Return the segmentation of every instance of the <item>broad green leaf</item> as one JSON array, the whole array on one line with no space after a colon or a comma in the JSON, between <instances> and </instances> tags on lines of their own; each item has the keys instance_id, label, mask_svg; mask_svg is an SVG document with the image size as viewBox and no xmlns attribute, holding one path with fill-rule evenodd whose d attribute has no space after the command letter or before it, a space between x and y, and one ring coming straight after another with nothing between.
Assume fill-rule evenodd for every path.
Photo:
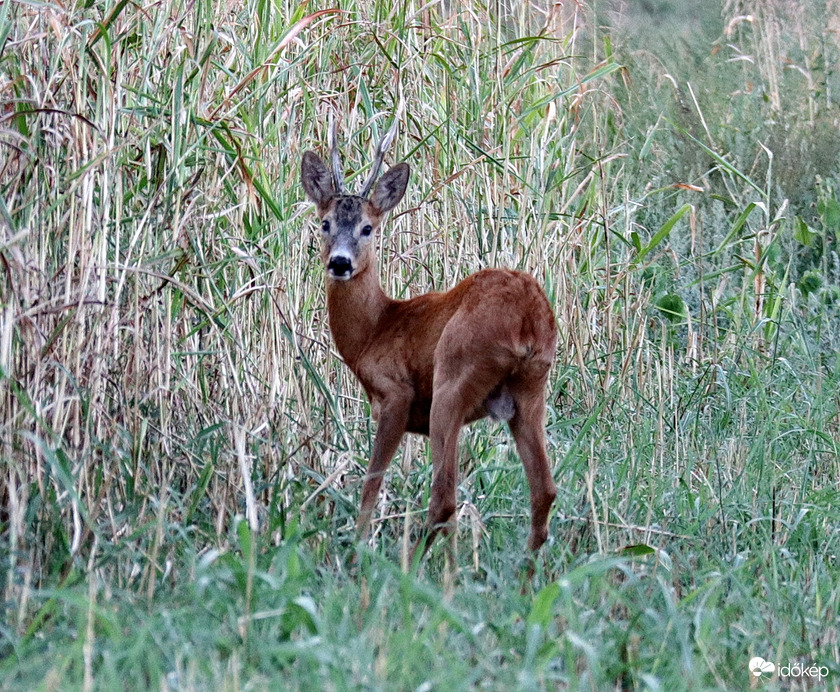
<instances>
[{"instance_id":1,"label":"broad green leaf","mask_svg":"<svg viewBox=\"0 0 840 692\"><path fill-rule=\"evenodd\" d=\"M650 555L656 552L654 548L645 544L638 544L627 546L620 551L620 555L624 557L637 557Z\"/></svg>"},{"instance_id":2,"label":"broad green leaf","mask_svg":"<svg viewBox=\"0 0 840 692\"><path fill-rule=\"evenodd\" d=\"M560 588L559 583L555 582L542 588L536 595L530 612L527 619L528 625L538 625L544 628L549 624L554 603L558 597L560 592Z\"/></svg>"},{"instance_id":3,"label":"broad green leaf","mask_svg":"<svg viewBox=\"0 0 840 692\"><path fill-rule=\"evenodd\" d=\"M665 223L661 228L652 238L650 242L638 252L638 253L633 263L637 265L669 235L674 226L682 217L687 212L694 208L689 204L685 204L669 219Z\"/></svg>"},{"instance_id":4,"label":"broad green leaf","mask_svg":"<svg viewBox=\"0 0 840 692\"><path fill-rule=\"evenodd\" d=\"M658 299L655 306L661 311L666 318L672 322L685 321L688 315L687 308L682 298L676 294L666 294Z\"/></svg>"},{"instance_id":5,"label":"broad green leaf","mask_svg":"<svg viewBox=\"0 0 840 692\"><path fill-rule=\"evenodd\" d=\"M797 216L794 225L794 238L803 245L810 246L815 236L819 235L814 230L810 228L804 220L799 216Z\"/></svg>"},{"instance_id":6,"label":"broad green leaf","mask_svg":"<svg viewBox=\"0 0 840 692\"><path fill-rule=\"evenodd\" d=\"M840 227L840 203L835 199L833 198L828 200L820 201L817 207L819 213L826 227L834 229Z\"/></svg>"}]
</instances>

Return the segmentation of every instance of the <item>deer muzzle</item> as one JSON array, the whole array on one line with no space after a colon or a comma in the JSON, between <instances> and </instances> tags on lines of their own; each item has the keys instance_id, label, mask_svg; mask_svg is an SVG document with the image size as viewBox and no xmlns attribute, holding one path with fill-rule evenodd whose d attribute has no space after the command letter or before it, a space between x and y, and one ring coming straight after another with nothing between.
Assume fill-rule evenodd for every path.
<instances>
[{"instance_id":1,"label":"deer muzzle","mask_svg":"<svg viewBox=\"0 0 840 692\"><path fill-rule=\"evenodd\" d=\"M354 272L354 268L352 258L343 254L334 253L330 257L327 266L327 270L331 278L339 280L347 280L351 278Z\"/></svg>"}]
</instances>

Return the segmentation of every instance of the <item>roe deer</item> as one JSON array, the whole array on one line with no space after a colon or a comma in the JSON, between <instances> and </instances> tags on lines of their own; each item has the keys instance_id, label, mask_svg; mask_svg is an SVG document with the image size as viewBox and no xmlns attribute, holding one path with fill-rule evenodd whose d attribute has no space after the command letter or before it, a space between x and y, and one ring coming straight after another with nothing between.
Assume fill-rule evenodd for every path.
<instances>
[{"instance_id":1,"label":"roe deer","mask_svg":"<svg viewBox=\"0 0 840 692\"><path fill-rule=\"evenodd\" d=\"M529 274L503 269L485 269L469 276L447 293L432 292L402 301L387 297L380 285L374 248L374 236L386 214L400 202L406 190L410 166L398 162L373 187L395 127L379 143L371 171L358 196L346 191L334 128L330 132L332 174L315 152L304 152L301 164L301 183L309 199L316 205L322 232L322 260L326 269L326 290L329 324L337 349L366 391L378 428L364 484L356 535L366 535L384 474L406 431L430 436L434 473L427 522L411 554L424 553L441 529L447 534L455 524L458 437L461 426L486 416L508 421L530 486L531 528L528 545L535 552L546 541L548 513L557 493L546 451L544 427L546 384L555 353L557 330L553 310L536 280Z\"/></svg>"}]
</instances>

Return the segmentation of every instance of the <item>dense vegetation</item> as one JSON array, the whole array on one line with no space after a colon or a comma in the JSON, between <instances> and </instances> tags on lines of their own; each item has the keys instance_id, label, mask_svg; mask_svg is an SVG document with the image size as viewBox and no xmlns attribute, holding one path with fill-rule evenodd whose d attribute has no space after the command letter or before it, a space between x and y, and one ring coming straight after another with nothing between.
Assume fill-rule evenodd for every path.
<instances>
[{"instance_id":1,"label":"dense vegetation","mask_svg":"<svg viewBox=\"0 0 840 692\"><path fill-rule=\"evenodd\" d=\"M840 417L840 155L840 7L834 0L610 3L400 2L345 0L332 10L281 1L88 2L0 2L0 585L0 690L145 689L626 690L840 689ZM381 237L381 280L396 298L447 287L483 266L509 266L531 271L546 286L561 333L549 402L548 437L560 495L533 582L522 576L529 500L524 475L505 428L483 421L463 433L457 564L447 566L439 548L416 575L402 569L408 540L423 519L432 471L424 441L408 439L390 470L370 545L356 548L352 529L374 426L359 387L335 354L326 324L317 232L296 173L303 150L324 147L329 116L338 114L349 183L365 176L374 145L400 108L405 105L390 162L406 159L414 169L408 193ZM828 679L751 678L747 663L756 655L782 665L823 666Z\"/></svg>"}]
</instances>

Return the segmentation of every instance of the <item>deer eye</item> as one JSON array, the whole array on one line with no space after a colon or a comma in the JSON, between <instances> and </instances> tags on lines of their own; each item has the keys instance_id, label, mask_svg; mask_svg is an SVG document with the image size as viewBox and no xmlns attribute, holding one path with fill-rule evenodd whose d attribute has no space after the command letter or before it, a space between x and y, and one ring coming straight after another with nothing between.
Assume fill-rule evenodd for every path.
<instances>
[{"instance_id":1,"label":"deer eye","mask_svg":"<svg viewBox=\"0 0 840 692\"><path fill-rule=\"evenodd\" d=\"M365 225L361 230L361 235L364 236L368 236L372 233L372 229L371 225Z\"/></svg>"},{"instance_id":2,"label":"deer eye","mask_svg":"<svg viewBox=\"0 0 840 692\"><path fill-rule=\"evenodd\" d=\"M328 220L324 220L322 223L321 228L324 233L328 233L330 230L330 224Z\"/></svg>"}]
</instances>

